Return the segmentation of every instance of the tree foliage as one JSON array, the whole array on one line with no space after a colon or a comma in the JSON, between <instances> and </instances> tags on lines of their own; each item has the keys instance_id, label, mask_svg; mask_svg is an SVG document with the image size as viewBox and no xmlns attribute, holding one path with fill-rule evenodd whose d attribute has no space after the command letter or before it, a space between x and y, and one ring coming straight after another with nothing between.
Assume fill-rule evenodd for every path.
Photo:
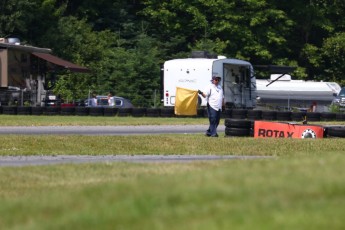
<instances>
[{"instance_id":1,"label":"tree foliage","mask_svg":"<svg viewBox=\"0 0 345 230\"><path fill-rule=\"evenodd\" d=\"M204 0L176 0L170 1L148 0L97 0L3 0L0 4L0 37L10 36L18 37L27 44L52 48L55 54L78 64L88 67L92 72L88 74L74 74L66 73L60 76L56 91L65 97L73 99L86 98L89 91L104 94L110 91L117 95L130 98L136 106L156 106L155 95L160 93L160 66L165 60L189 56L191 50L204 50L221 55L243 59L255 64L277 64L298 67L294 75L299 78L305 78L319 80L330 80L344 83L342 76L345 72L344 53L345 3L341 0L293 0L289 1L267 0L220 0L216 1Z\"/></svg>"}]
</instances>

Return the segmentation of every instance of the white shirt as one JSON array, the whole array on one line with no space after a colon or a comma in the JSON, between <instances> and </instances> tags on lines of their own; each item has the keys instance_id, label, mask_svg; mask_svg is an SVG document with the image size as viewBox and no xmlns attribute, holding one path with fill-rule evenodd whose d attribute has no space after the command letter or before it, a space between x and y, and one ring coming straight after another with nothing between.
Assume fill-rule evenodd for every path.
<instances>
[{"instance_id":1,"label":"white shirt","mask_svg":"<svg viewBox=\"0 0 345 230\"><path fill-rule=\"evenodd\" d=\"M97 99L96 98L92 98L91 101L91 106L97 106Z\"/></svg>"},{"instance_id":2,"label":"white shirt","mask_svg":"<svg viewBox=\"0 0 345 230\"><path fill-rule=\"evenodd\" d=\"M108 102L109 106L114 106L115 105L114 102L114 97L109 97Z\"/></svg>"},{"instance_id":3,"label":"white shirt","mask_svg":"<svg viewBox=\"0 0 345 230\"><path fill-rule=\"evenodd\" d=\"M220 85L216 86L215 84L210 84L204 91L204 93L209 104L212 108L218 111L218 110L222 110L222 108L224 96L222 87Z\"/></svg>"}]
</instances>

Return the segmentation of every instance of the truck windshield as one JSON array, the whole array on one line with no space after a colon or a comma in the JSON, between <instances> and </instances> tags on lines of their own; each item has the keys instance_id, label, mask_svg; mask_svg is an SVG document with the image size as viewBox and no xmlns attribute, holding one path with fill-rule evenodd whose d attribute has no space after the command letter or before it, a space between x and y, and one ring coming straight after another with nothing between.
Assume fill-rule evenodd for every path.
<instances>
[{"instance_id":1,"label":"truck windshield","mask_svg":"<svg viewBox=\"0 0 345 230\"><path fill-rule=\"evenodd\" d=\"M345 88L342 88L341 91L340 91L338 96L345 96Z\"/></svg>"}]
</instances>

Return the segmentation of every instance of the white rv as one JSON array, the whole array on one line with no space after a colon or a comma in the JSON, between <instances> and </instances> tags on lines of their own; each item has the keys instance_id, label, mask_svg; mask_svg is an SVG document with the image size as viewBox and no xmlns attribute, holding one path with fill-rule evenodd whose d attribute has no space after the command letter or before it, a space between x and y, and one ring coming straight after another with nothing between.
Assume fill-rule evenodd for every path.
<instances>
[{"instance_id":1,"label":"white rv","mask_svg":"<svg viewBox=\"0 0 345 230\"><path fill-rule=\"evenodd\" d=\"M164 62L163 71L163 94L164 107L175 106L176 87L180 87L195 90L203 90L210 82L212 76L220 76L222 79L220 83L224 90L225 100L227 108L254 108L256 105L256 82L253 71L253 67L249 62L237 59L219 58L197 58L175 59ZM199 96L199 104L202 106L206 106L206 100Z\"/></svg>"},{"instance_id":2,"label":"white rv","mask_svg":"<svg viewBox=\"0 0 345 230\"><path fill-rule=\"evenodd\" d=\"M322 82L312 81L296 80L292 80L290 75L286 74L283 76L280 74L272 74L270 79L256 79L258 102L259 108L262 104L267 105L280 107L284 107L288 109L292 107L304 108L308 108L312 105L317 105L317 111L322 112L327 111L329 106L336 95L340 92L341 88L338 83L334 82Z\"/></svg>"}]
</instances>

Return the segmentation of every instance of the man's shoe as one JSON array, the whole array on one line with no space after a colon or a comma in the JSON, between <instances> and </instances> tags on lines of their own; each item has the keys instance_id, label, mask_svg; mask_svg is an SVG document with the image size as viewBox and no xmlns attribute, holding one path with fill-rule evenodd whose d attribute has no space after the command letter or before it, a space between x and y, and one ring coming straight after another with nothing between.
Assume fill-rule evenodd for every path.
<instances>
[{"instance_id":1,"label":"man's shoe","mask_svg":"<svg viewBox=\"0 0 345 230\"><path fill-rule=\"evenodd\" d=\"M209 137L218 137L218 134L214 134L216 135L212 135Z\"/></svg>"}]
</instances>

